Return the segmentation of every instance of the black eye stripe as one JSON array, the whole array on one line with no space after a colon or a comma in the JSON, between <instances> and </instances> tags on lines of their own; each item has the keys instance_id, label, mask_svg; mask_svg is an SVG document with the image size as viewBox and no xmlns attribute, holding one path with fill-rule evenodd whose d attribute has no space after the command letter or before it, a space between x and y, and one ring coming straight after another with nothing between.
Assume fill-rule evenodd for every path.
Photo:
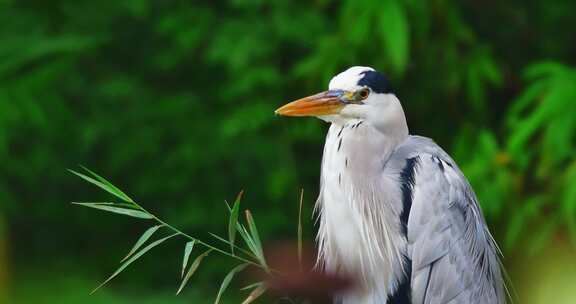
<instances>
[{"instance_id":1,"label":"black eye stripe","mask_svg":"<svg viewBox=\"0 0 576 304\"><path fill-rule=\"evenodd\" d=\"M392 93L392 89L390 84L388 80L385 75L379 72L375 71L365 71L360 74L364 76L356 83L360 86L365 86L370 88L373 92L378 93Z\"/></svg>"}]
</instances>

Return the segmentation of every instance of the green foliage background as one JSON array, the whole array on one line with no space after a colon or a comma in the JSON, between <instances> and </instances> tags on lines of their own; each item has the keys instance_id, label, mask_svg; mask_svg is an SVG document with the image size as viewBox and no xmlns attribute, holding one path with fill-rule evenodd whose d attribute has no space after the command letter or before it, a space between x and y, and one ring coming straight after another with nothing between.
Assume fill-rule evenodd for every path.
<instances>
[{"instance_id":1,"label":"green foliage background","mask_svg":"<svg viewBox=\"0 0 576 304\"><path fill-rule=\"evenodd\" d=\"M127 0L76 0L32 1L0 0L0 303L158 303L211 302L222 277L231 268L230 260L215 258L205 264L187 291L175 298L181 249L177 243L154 251L100 293L89 297L86 293L117 266L118 260L146 227L141 222L71 207L67 201L108 197L70 175L65 169L82 163L109 178L139 201L176 225L203 236L209 231L225 234L226 214L224 199L231 200L240 189L246 189L244 205L253 211L265 241L295 238L298 190L306 189L305 210L308 219L316 193L325 124L313 119L278 119L272 110L289 100L324 89L332 75L352 65L368 65L387 72L406 111L412 133L432 137L455 157L475 188L490 225L503 251L520 303L543 303L553 295L558 303L567 303L576 296L569 286L576 283L576 72L575 2L570 0L492 1L345 0L286 1L239 0L223 1ZM230 304L237 302L240 292L228 291ZM306 234L312 240L312 221L307 221Z\"/></svg>"}]
</instances>

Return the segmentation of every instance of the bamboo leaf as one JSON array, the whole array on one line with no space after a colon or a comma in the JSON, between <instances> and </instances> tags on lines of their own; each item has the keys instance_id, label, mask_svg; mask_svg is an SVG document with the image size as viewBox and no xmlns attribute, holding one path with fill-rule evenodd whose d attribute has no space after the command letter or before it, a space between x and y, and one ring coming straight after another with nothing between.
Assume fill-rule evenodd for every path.
<instances>
[{"instance_id":1,"label":"bamboo leaf","mask_svg":"<svg viewBox=\"0 0 576 304\"><path fill-rule=\"evenodd\" d=\"M261 243L256 225L254 220L249 210L246 210L246 218L250 232L251 238L255 247L259 252L260 254L263 252Z\"/></svg>"},{"instance_id":2,"label":"bamboo leaf","mask_svg":"<svg viewBox=\"0 0 576 304\"><path fill-rule=\"evenodd\" d=\"M245 242L249 248L252 253L256 256L260 256L252 238L246 229L242 224L238 223L237 224L237 230L240 234L242 238Z\"/></svg>"},{"instance_id":3,"label":"bamboo leaf","mask_svg":"<svg viewBox=\"0 0 576 304\"><path fill-rule=\"evenodd\" d=\"M128 203L124 203L106 202L72 202L72 204L81 204L100 205L114 206L116 207L128 209L139 210L133 205Z\"/></svg>"},{"instance_id":4,"label":"bamboo leaf","mask_svg":"<svg viewBox=\"0 0 576 304\"><path fill-rule=\"evenodd\" d=\"M257 250L255 250L254 242L244 226L239 222L237 220L236 225L236 229L237 231L248 246L250 250L254 256L257 256L258 254ZM230 244L230 242L225 240L222 238L212 233L210 234L219 240L225 242L225 243ZM232 209L230 205L227 201L225 201L227 208L230 213L232 212Z\"/></svg>"},{"instance_id":5,"label":"bamboo leaf","mask_svg":"<svg viewBox=\"0 0 576 304\"><path fill-rule=\"evenodd\" d=\"M107 203L88 203L72 202L72 204L88 207L119 214L145 219L151 219L154 217L150 214L139 210L133 209L113 206L113 204Z\"/></svg>"},{"instance_id":6,"label":"bamboo leaf","mask_svg":"<svg viewBox=\"0 0 576 304\"><path fill-rule=\"evenodd\" d=\"M97 174L91 170L84 166L80 165L81 168L90 174L102 183L110 187L114 192L113 194L127 202L133 203L134 201L127 195L117 187L111 183L111 182Z\"/></svg>"},{"instance_id":7,"label":"bamboo leaf","mask_svg":"<svg viewBox=\"0 0 576 304\"><path fill-rule=\"evenodd\" d=\"M188 263L189 257L193 249L196 240L193 240L186 243L185 247L183 260L181 274L181 278L185 277L184 276L185 269Z\"/></svg>"},{"instance_id":8,"label":"bamboo leaf","mask_svg":"<svg viewBox=\"0 0 576 304\"><path fill-rule=\"evenodd\" d=\"M237 266L230 271L223 280L219 290L218 293L217 297L214 303L217 304L220 302L221 297L223 293L226 289L233 278L235 274L241 271L246 267L249 265L246 263Z\"/></svg>"},{"instance_id":9,"label":"bamboo leaf","mask_svg":"<svg viewBox=\"0 0 576 304\"><path fill-rule=\"evenodd\" d=\"M240 207L240 202L244 191L240 191L235 201L230 213L228 229L228 233L230 244L231 252L234 253L234 246L236 235L236 226L238 222L238 219Z\"/></svg>"},{"instance_id":10,"label":"bamboo leaf","mask_svg":"<svg viewBox=\"0 0 576 304\"><path fill-rule=\"evenodd\" d=\"M260 285L256 287L242 303L243 304L249 304L251 303L261 296L267 289L267 288L264 284L260 284Z\"/></svg>"},{"instance_id":11,"label":"bamboo leaf","mask_svg":"<svg viewBox=\"0 0 576 304\"><path fill-rule=\"evenodd\" d=\"M246 286L241 288L240 290L247 290L252 289L264 284L264 282L262 281L258 282L257 282Z\"/></svg>"},{"instance_id":12,"label":"bamboo leaf","mask_svg":"<svg viewBox=\"0 0 576 304\"><path fill-rule=\"evenodd\" d=\"M107 181L99 176L95 175L96 179L93 178L73 170L69 169L67 170L92 184L97 186L102 189L127 202L133 203L133 200L117 188Z\"/></svg>"},{"instance_id":13,"label":"bamboo leaf","mask_svg":"<svg viewBox=\"0 0 576 304\"><path fill-rule=\"evenodd\" d=\"M158 225L156 226L151 227L144 232L137 241L130 251L121 261L122 262L123 262L131 256L160 228L164 225Z\"/></svg>"},{"instance_id":14,"label":"bamboo leaf","mask_svg":"<svg viewBox=\"0 0 576 304\"><path fill-rule=\"evenodd\" d=\"M238 230L240 234L244 240L252 254L260 260L262 260L260 257L260 253L252 238L246 229L243 225L239 224Z\"/></svg>"},{"instance_id":15,"label":"bamboo leaf","mask_svg":"<svg viewBox=\"0 0 576 304\"><path fill-rule=\"evenodd\" d=\"M269 271L264 255L261 242L260 240L258 231L254 220L249 210L246 210L246 218L250 232L249 234L245 227L241 226L242 230L241 234L245 239L249 247L258 259L260 263L265 269L267 271Z\"/></svg>"},{"instance_id":16,"label":"bamboo leaf","mask_svg":"<svg viewBox=\"0 0 576 304\"><path fill-rule=\"evenodd\" d=\"M135 254L124 263L109 277L92 291L91 294L95 293L95 292L110 281L119 274L127 267L143 255L150 250L168 239L177 235L177 233L171 235L155 241L151 243Z\"/></svg>"},{"instance_id":17,"label":"bamboo leaf","mask_svg":"<svg viewBox=\"0 0 576 304\"><path fill-rule=\"evenodd\" d=\"M191 265L189 269L181 283L177 292L176 295L179 295L187 283L188 281L197 269L201 262L212 250L212 249L206 251L197 257L196 258Z\"/></svg>"}]
</instances>

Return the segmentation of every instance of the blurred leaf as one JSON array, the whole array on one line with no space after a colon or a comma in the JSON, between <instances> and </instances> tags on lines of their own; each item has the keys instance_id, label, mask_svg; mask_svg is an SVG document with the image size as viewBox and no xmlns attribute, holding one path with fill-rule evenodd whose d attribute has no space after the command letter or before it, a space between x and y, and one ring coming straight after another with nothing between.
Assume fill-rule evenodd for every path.
<instances>
[{"instance_id":1,"label":"blurred leaf","mask_svg":"<svg viewBox=\"0 0 576 304\"><path fill-rule=\"evenodd\" d=\"M507 117L509 125L514 126L518 124L518 120L521 116L521 112L523 111L540 96L545 91L546 83L537 82L527 87L523 92L512 104L510 108L508 117Z\"/></svg>"},{"instance_id":2,"label":"blurred leaf","mask_svg":"<svg viewBox=\"0 0 576 304\"><path fill-rule=\"evenodd\" d=\"M525 75L534 81L528 88L515 102L515 106L512 107L508 121L511 132L507 145L507 150L513 157L518 159L517 164L520 168L526 168L530 160L534 160L529 153L542 156L538 162L537 175L542 176L547 175L554 165L562 163L569 156L574 148L574 138L576 134L573 127L574 119L568 114L576 110L576 105L572 102L576 97L576 88L573 84L576 80L576 70L554 62L543 62L534 64L526 68ZM535 141L541 143L536 150L532 152L531 145Z\"/></svg>"},{"instance_id":3,"label":"blurred leaf","mask_svg":"<svg viewBox=\"0 0 576 304\"><path fill-rule=\"evenodd\" d=\"M349 0L347 1L343 1L339 22L345 33L346 33L347 39L352 45L359 46L369 38L371 26L370 25L374 20L373 15L375 11L373 4L378 2L369 0ZM353 21L353 26L351 23Z\"/></svg>"},{"instance_id":4,"label":"blurred leaf","mask_svg":"<svg viewBox=\"0 0 576 304\"><path fill-rule=\"evenodd\" d=\"M88 203L74 202L71 204L79 205L106 211L119 214L145 219L152 219L153 216L145 212L139 210L112 206L117 204L109 203Z\"/></svg>"},{"instance_id":5,"label":"blurred leaf","mask_svg":"<svg viewBox=\"0 0 576 304\"><path fill-rule=\"evenodd\" d=\"M236 273L241 271L249 265L246 263L237 266L230 271L223 280L217 295L217 297L214 303L217 304L220 302L220 299L223 293L226 289Z\"/></svg>"},{"instance_id":6,"label":"blurred leaf","mask_svg":"<svg viewBox=\"0 0 576 304\"><path fill-rule=\"evenodd\" d=\"M562 73L566 71L566 66L558 62L554 61L543 61L537 62L532 64L525 69L523 74L527 79L532 80L536 80L537 78L549 76L556 74Z\"/></svg>"},{"instance_id":7,"label":"blurred leaf","mask_svg":"<svg viewBox=\"0 0 576 304\"><path fill-rule=\"evenodd\" d=\"M241 290L246 290L253 289L264 284L265 283L261 281L259 282L253 283L249 285L242 287Z\"/></svg>"},{"instance_id":8,"label":"blurred leaf","mask_svg":"<svg viewBox=\"0 0 576 304\"><path fill-rule=\"evenodd\" d=\"M478 50L472 53L469 61L466 66L467 72L467 81L468 97L472 105L477 113L481 114L485 112L486 96L487 88L490 86L497 86L501 85L502 77L499 66L494 60L488 48L478 48Z\"/></svg>"},{"instance_id":9,"label":"blurred leaf","mask_svg":"<svg viewBox=\"0 0 576 304\"><path fill-rule=\"evenodd\" d=\"M5 77L32 62L51 55L66 53L70 53L94 46L98 41L97 39L80 36L73 36L54 37L45 37L23 36L13 40L9 43L3 43L0 47L0 54L9 54L8 59L0 60L0 78Z\"/></svg>"},{"instance_id":10,"label":"blurred leaf","mask_svg":"<svg viewBox=\"0 0 576 304\"><path fill-rule=\"evenodd\" d=\"M537 217L546 202L544 196L536 196L527 199L524 203L516 208L517 211L511 217L506 233L504 242L506 250L511 250L521 238L524 232L529 231L527 223Z\"/></svg>"},{"instance_id":11,"label":"blurred leaf","mask_svg":"<svg viewBox=\"0 0 576 304\"><path fill-rule=\"evenodd\" d=\"M128 254L120 261L123 262L131 256L160 228L164 225L158 225L149 228L142 234Z\"/></svg>"},{"instance_id":12,"label":"blurred leaf","mask_svg":"<svg viewBox=\"0 0 576 304\"><path fill-rule=\"evenodd\" d=\"M256 287L242 303L243 304L249 304L256 300L257 299L264 293L266 292L267 288L264 284L260 284L256 286Z\"/></svg>"},{"instance_id":13,"label":"blurred leaf","mask_svg":"<svg viewBox=\"0 0 576 304\"><path fill-rule=\"evenodd\" d=\"M554 219L547 221L532 234L530 238L530 244L528 250L528 255L534 255L545 247L547 243L549 243L552 235L555 231L558 226L558 221Z\"/></svg>"},{"instance_id":14,"label":"blurred leaf","mask_svg":"<svg viewBox=\"0 0 576 304\"><path fill-rule=\"evenodd\" d=\"M404 10L399 1L395 0L382 0L380 8L376 11L380 13L380 15L378 19L380 34L385 47L385 50L395 71L402 74L406 68L409 52L409 28L406 16Z\"/></svg>"},{"instance_id":15,"label":"blurred leaf","mask_svg":"<svg viewBox=\"0 0 576 304\"><path fill-rule=\"evenodd\" d=\"M252 102L244 107L235 109L228 117L226 121L220 126L221 134L226 138L233 138L234 136L238 136L243 133L249 133L254 132L268 123L274 118L272 114L274 109L268 102L268 104L260 102L255 98L253 98ZM258 82L257 86L262 86L262 84Z\"/></svg>"},{"instance_id":16,"label":"blurred leaf","mask_svg":"<svg viewBox=\"0 0 576 304\"><path fill-rule=\"evenodd\" d=\"M149 8L149 2L145 0L127 0L122 2L123 6L127 7L131 14L136 17L144 17L144 15L148 12Z\"/></svg>"}]
</instances>

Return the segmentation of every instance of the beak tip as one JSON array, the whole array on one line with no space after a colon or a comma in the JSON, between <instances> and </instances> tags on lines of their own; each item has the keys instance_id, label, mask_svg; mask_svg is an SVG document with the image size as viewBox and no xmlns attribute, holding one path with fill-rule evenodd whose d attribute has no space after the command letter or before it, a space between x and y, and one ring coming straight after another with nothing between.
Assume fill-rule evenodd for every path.
<instances>
[{"instance_id":1,"label":"beak tip","mask_svg":"<svg viewBox=\"0 0 576 304\"><path fill-rule=\"evenodd\" d=\"M274 109L274 114L278 116L283 116L285 112L285 106L282 106L280 107L275 110Z\"/></svg>"}]
</instances>

